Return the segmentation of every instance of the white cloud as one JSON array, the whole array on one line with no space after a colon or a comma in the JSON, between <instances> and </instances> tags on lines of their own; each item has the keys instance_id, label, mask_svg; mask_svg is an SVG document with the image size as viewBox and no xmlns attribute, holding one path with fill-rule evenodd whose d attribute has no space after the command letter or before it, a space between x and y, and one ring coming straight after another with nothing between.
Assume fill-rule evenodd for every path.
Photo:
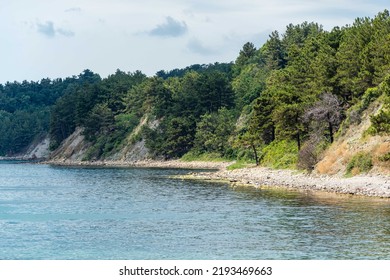
<instances>
[{"instance_id":1,"label":"white cloud","mask_svg":"<svg viewBox=\"0 0 390 280\"><path fill-rule=\"evenodd\" d=\"M54 28L54 26L53 22L49 21L46 21L46 22L42 24L43 23L37 23L37 31L42 34L46 36L51 38L55 36L56 32Z\"/></svg>"},{"instance_id":2,"label":"white cloud","mask_svg":"<svg viewBox=\"0 0 390 280\"><path fill-rule=\"evenodd\" d=\"M75 35L73 31L67 29L61 28L55 28L54 23L51 21L47 21L44 23L39 23L39 21L36 25L38 33L40 33L46 36L46 37L53 38L57 35L61 35L67 37L72 37Z\"/></svg>"},{"instance_id":3,"label":"white cloud","mask_svg":"<svg viewBox=\"0 0 390 280\"><path fill-rule=\"evenodd\" d=\"M314 21L324 25L325 29L352 23L356 17L368 16L373 17L379 12L388 7L388 0L367 1L361 0L228 0L223 1L203 0L145 0L141 1L131 0L40 0L37 6L36 1L22 0L14 1L6 0L0 10L0 30L5 43L0 45L0 60L2 64L0 71L0 84L10 80L37 80L44 77L64 77L80 73L83 69L88 68L104 76L112 73L118 68L127 71L140 70L151 76L160 69L168 70L198 63L227 62L235 60L243 44L251 40L258 48L267 38L269 33L275 29L282 33L289 23L297 24L306 21ZM148 36L139 36L140 29L144 31Z\"/></svg>"},{"instance_id":4,"label":"white cloud","mask_svg":"<svg viewBox=\"0 0 390 280\"><path fill-rule=\"evenodd\" d=\"M179 21L169 16L168 15L165 22L156 26L156 27L149 31L148 34L152 36L171 37L178 37L183 35L188 32L187 24L183 21Z\"/></svg>"}]
</instances>

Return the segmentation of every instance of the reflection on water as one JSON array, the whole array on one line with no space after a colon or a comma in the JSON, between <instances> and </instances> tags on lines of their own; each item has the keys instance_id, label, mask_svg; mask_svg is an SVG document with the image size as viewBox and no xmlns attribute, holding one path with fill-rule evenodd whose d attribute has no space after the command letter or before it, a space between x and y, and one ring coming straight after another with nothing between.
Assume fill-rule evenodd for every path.
<instances>
[{"instance_id":1,"label":"reflection on water","mask_svg":"<svg viewBox=\"0 0 390 280\"><path fill-rule=\"evenodd\" d=\"M0 170L0 259L390 259L390 200L323 194L305 193L275 189L233 188L225 184L199 182L170 179L169 175L188 173L184 170L107 168L85 168L53 167L42 165L26 165L2 164Z\"/></svg>"}]
</instances>

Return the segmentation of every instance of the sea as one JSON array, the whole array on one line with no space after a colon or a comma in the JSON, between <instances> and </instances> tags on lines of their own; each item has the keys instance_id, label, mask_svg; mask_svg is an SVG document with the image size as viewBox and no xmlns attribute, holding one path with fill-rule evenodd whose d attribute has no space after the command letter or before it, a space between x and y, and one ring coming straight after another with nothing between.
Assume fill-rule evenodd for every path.
<instances>
[{"instance_id":1,"label":"sea","mask_svg":"<svg viewBox=\"0 0 390 280\"><path fill-rule=\"evenodd\" d=\"M0 161L0 260L243 260L304 260L308 259L323 260L390 259L390 200L386 199L292 191L276 188L233 187L229 184L177 179L175 175L187 174L190 170L178 169L124 168L106 167L65 167L14 161Z\"/></svg>"}]
</instances>

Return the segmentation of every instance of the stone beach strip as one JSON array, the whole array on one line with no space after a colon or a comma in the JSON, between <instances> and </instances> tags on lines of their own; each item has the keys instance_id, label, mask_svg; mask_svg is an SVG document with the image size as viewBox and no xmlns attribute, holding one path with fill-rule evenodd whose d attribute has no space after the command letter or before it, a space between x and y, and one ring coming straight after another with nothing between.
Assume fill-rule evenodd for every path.
<instances>
[{"instance_id":1,"label":"stone beach strip","mask_svg":"<svg viewBox=\"0 0 390 280\"><path fill-rule=\"evenodd\" d=\"M194 161L188 162L177 160L164 161L148 160L130 162L126 161L97 161L93 162L87 161L72 161L66 160L60 161L48 161L44 163L57 165L100 166L151 168L169 168L192 169L210 169L207 171L191 171L186 175L175 178L185 179L228 182L234 185L247 185L259 188L266 187L279 187L304 191L317 191L343 194L390 198L390 177L383 175L360 175L348 178L335 175L330 176L324 175L308 174L294 170L276 170L264 167L250 167L232 170L228 170L225 168L234 162L210 162Z\"/></svg>"},{"instance_id":2,"label":"stone beach strip","mask_svg":"<svg viewBox=\"0 0 390 280\"><path fill-rule=\"evenodd\" d=\"M385 176L357 176L349 178L323 175L312 175L290 170L275 170L263 167L254 167L232 170L233 171L222 170L212 173L194 173L190 175L195 179L228 181L233 184L244 185L249 185L260 188L263 187L280 187L304 191L318 191L343 194L369 196L386 198L390 198L390 178Z\"/></svg>"}]
</instances>

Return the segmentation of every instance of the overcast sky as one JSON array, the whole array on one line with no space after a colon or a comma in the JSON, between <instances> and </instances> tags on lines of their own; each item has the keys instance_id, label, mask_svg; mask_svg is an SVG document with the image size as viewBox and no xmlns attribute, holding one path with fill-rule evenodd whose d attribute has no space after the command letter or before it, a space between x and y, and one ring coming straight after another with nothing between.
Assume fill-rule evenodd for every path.
<instances>
[{"instance_id":1,"label":"overcast sky","mask_svg":"<svg viewBox=\"0 0 390 280\"><path fill-rule=\"evenodd\" d=\"M43 78L63 78L78 74L85 69L89 69L105 77L119 69L126 72L140 70L150 76L161 70L168 70L185 67L197 63L229 62L235 60L243 44L249 41L259 47L265 42L272 31L277 30L283 33L286 25L313 21L322 24L327 31L336 26L351 24L356 17L373 17L379 12L390 8L389 0L375 0L371 1L353 0L168 0L0 0L0 82L29 80L37 81Z\"/></svg>"}]
</instances>

